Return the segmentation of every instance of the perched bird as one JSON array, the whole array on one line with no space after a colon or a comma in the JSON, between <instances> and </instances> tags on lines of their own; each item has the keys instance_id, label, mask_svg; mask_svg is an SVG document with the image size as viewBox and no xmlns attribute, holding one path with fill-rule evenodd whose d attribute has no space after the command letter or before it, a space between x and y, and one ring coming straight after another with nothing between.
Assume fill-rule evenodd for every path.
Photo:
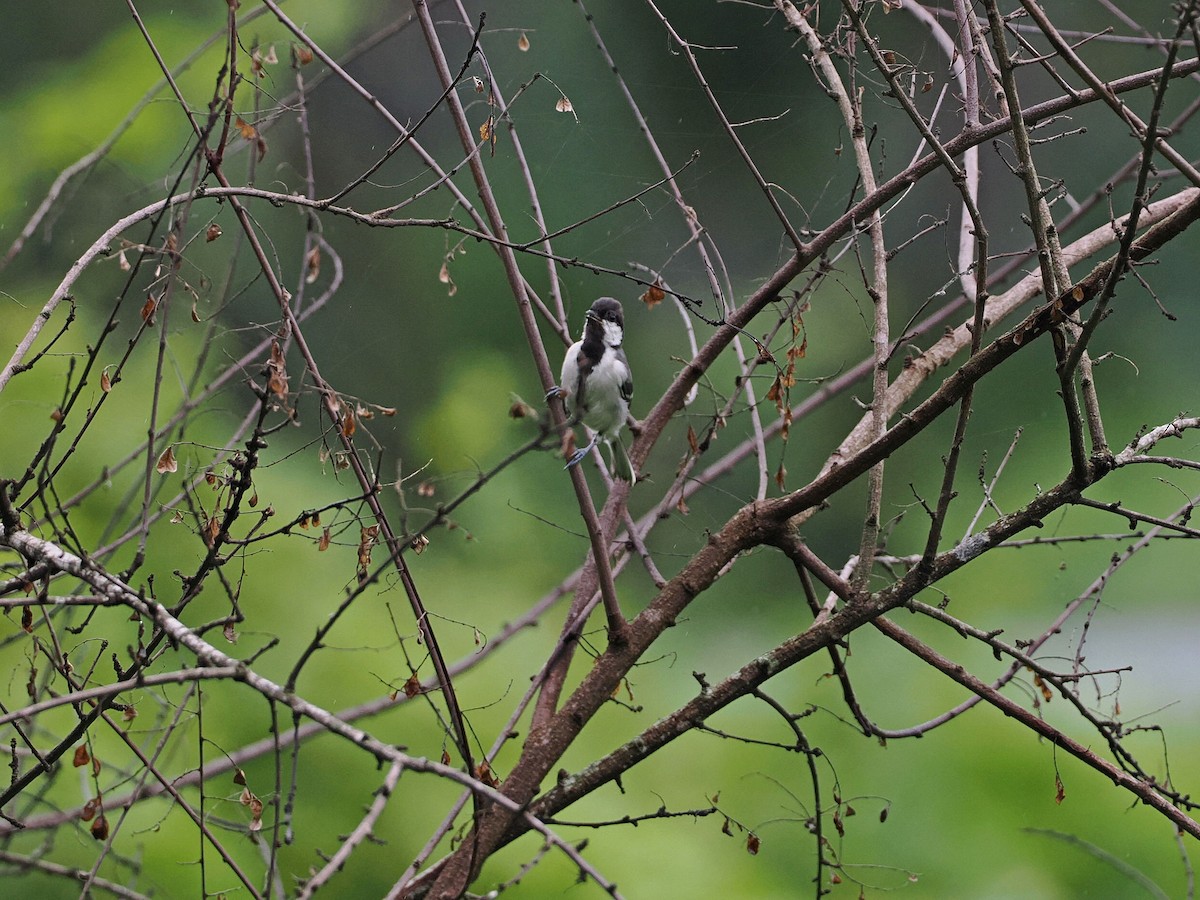
<instances>
[{"instance_id":1,"label":"perched bird","mask_svg":"<svg viewBox=\"0 0 1200 900\"><path fill-rule=\"evenodd\" d=\"M610 446L612 470L615 477L630 482L634 481L633 469L620 437L620 431L628 415L633 389L631 370L622 347L624 333L622 304L611 297L601 297L595 301L586 314L583 337L568 349L563 364L559 386L551 390L547 396L559 395L563 397L572 416L594 431L590 443L575 452L567 463L567 469L581 461L600 438Z\"/></svg>"}]
</instances>

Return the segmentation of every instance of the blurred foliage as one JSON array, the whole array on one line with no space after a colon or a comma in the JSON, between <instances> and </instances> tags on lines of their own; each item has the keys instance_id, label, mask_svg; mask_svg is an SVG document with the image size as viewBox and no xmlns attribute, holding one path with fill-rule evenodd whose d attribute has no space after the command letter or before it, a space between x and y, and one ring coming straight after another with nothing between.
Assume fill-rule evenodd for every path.
<instances>
[{"instance_id":1,"label":"blurred foliage","mask_svg":"<svg viewBox=\"0 0 1200 900\"><path fill-rule=\"evenodd\" d=\"M822 776L854 809L843 839L827 834L872 896L1007 898L1141 897L1140 888L1097 859L1029 828L1078 835L1146 874L1171 896L1182 896L1185 868L1165 822L984 706L919 741L867 742L843 718L840 690L821 655L771 681L767 690L792 707L813 706L804 732L824 753ZM368 423L383 480L404 479L387 501L417 522L531 434L529 423L508 418L511 397L540 395L500 268L489 248L434 229L372 230L322 217L321 234L340 254L346 281L309 333L327 379L345 394L399 411ZM814 866L811 781L800 756L696 732L563 815L571 821L602 820L658 809L705 809L718 794L721 814L598 830L563 828L629 896L808 897ZM123 7L67 0L45 15L9 16L0 39L6 70L0 86L0 246L8 247L61 169L100 144L160 77ZM574 4L489 3L485 48L510 97L529 84L514 107L551 229L565 226L657 180L644 144ZM546 453L523 459L455 515L413 566L451 660L469 655L582 561L586 548L559 460ZM662 6L702 46L708 81L740 121L765 120L740 132L761 168L798 198L801 217L816 226L840 214L855 176L839 127L788 40L763 41L765 13L742 5L675 2ZM722 247L736 296L743 297L786 255L769 215L686 69L644 7L598 1L588 5L673 166L700 152L679 180ZM1106 590L1087 642L1092 665L1135 665L1121 677L1120 716L1164 723L1175 784L1197 779L1194 652L1195 556L1180 542L1122 572ZM810 621L789 565L762 552L699 601L631 680L625 707L603 711L564 762L584 766L696 692L693 670L716 680ZM84 181L70 185L52 217L0 278L0 330L5 356L75 257L118 217L161 196L192 136L176 105L162 89ZM1097 348L1115 354L1098 372L1114 444L1192 404L1199 375L1193 253L1171 253L1153 271L1155 290L1180 321L1142 315L1128 328L1126 306L1152 302L1130 289ZM293 658L353 583L357 531L348 520L328 553L318 556L319 529L296 532L246 567L239 654L281 640L257 665L282 681ZM949 531L965 529L979 497L966 486L982 464L990 477L1019 427L1023 436L995 495L1004 510L1062 475L1064 437L1050 350L1042 347L981 387L964 469L965 500ZM1036 634L1128 541L1073 548L1033 547L992 553L944 585L956 612L985 628L1025 623ZM409 674L395 637L418 662L423 656L394 584L375 603L357 606L297 685L313 701L334 710L400 689ZM246 257L231 279L238 306L223 308L219 248L193 248L199 324L173 309L166 402L177 400L207 342L217 347L199 374L208 381L262 337L273 316L268 290ZM306 811L283 855L284 871L305 872L354 825L381 776L367 765L347 770L334 737L305 745L298 776ZM570 268L561 273L572 329L598 292L626 302L640 416L689 354L675 311L640 309L634 284ZM852 642L862 704L889 728L920 721L964 700L963 692L868 631ZM114 257L93 266L76 295L78 320L48 361L15 381L0 401L0 423L47 423L72 363L94 339L124 278ZM338 889L343 897L382 895L454 797L446 785L408 773L372 844L355 854ZM323 80L309 98L319 195L360 174L394 137L339 81ZM556 250L623 270L629 260L667 261L687 234L664 193L655 192L558 240ZM123 829L118 853L140 859L145 881L131 886L164 897L197 895L197 835L178 809L161 800L138 808ZM277 434L255 487L282 520L346 495L348 486L305 428ZM831 281L804 321L809 343L800 392L854 364L868 352L869 305L852 279ZM107 399L106 424L89 432L58 491L78 491L143 439L154 358L137 353ZM438 96L415 25L355 58L350 71L403 121L415 121ZM527 660L542 658L559 626L554 614L458 683L480 735L492 734L528 679ZM916 449L889 464L892 545L918 550L926 524L913 495L935 496L947 431L934 428ZM336 56L408 14L391 3L298 1L284 8ZM657 560L682 562L757 486L757 473L739 472L655 533ZM162 56L173 66L221 31L224 3L160 5L140 10ZM232 686L203 686L205 756L269 736L268 704L247 707ZM952 277L948 238L936 231L897 258L896 320L903 322ZM797 425L784 453L791 487L809 478L861 410L844 396ZM204 470L250 398L236 379L179 448L180 474ZM262 130L269 148L253 177L272 189L304 189L297 117L284 112ZM1125 157L1082 135L1045 148L1045 167L1087 192ZM733 373L719 368L650 458L649 476L667 478L686 449L686 424L717 406ZM83 543L104 541L145 460L80 507L71 522ZM854 553L862 502L856 494L816 519L807 538L828 560ZM390 711L366 723L372 734L438 759L447 741L428 721ZM275 46L283 63L266 73L259 102L266 110L294 89L286 64L291 40L266 14L244 27L243 41ZM302 273L303 213L255 207L283 272ZM415 190L420 163L400 154L351 200L356 210L380 207ZM149 564L163 587L199 558L183 527L158 533ZM787 731L747 700L707 724L726 734L787 743ZM510 893L542 898L577 891L573 866L553 854ZM909 628L986 677L1002 670L979 648L899 614ZM528 207L503 128L488 164L509 210ZM919 186L904 208L907 223L944 215L956 202L944 178ZM44 437L43 431L4 424L0 474L16 475ZM220 38L180 75L181 89L198 106L210 93L222 50ZM11 694L22 693L30 650L13 615L2 638ZM1166 510L1182 493L1174 483L1130 479L1123 503ZM88 869L97 847L83 825L55 839L55 860ZM207 808L221 831L245 826L233 781L221 797L210 783ZM673 290L706 297L701 267L684 252L667 269ZM1047 535L1114 529L1112 520L1082 511L1046 524ZM156 729L182 688L144 696L136 728ZM501 853L481 881L503 878L537 850L529 838ZM636 565L620 582L627 609L641 609L653 588ZM434 118L421 136L443 158L455 158L449 120ZM275 760L266 756L246 768L258 796L273 796ZM37 875L21 883L26 896L73 896L70 885ZM454 206L442 189L405 214L443 218ZM1029 242L1011 206L1012 233L993 235L998 253ZM237 241L230 211L215 205L196 211ZM130 307L110 341L114 359L139 323ZM936 56L917 25L900 21L897 39ZM1001 175L987 204L1016 204L1019 190ZM76 807L83 798L60 790L39 799L39 809ZM1136 748L1149 760L1163 755L1162 736L1148 731ZM912 146L880 150L888 172L906 165ZM526 276L547 296L546 265L526 257ZM533 219L511 218L513 240L535 237ZM195 609L199 620L224 613L215 593ZM569 96L578 118L555 112L556 88ZM39 835L10 843L20 853L44 850ZM1146 51L1114 48L1113 71ZM487 115L483 100L463 95L473 122ZM311 398L298 411L305 426L320 418ZM1068 656L1082 635L1070 632L1056 646ZM1081 112L1103 135L1107 112ZM757 857L746 853L747 829L762 839ZM447 44L461 53L468 36L460 27ZM258 849L229 840L252 866ZM250 172L249 145L241 144L236 164ZM437 278L445 259L455 291ZM98 757L122 752L102 738ZM1067 796L1055 803L1056 771Z\"/></svg>"}]
</instances>

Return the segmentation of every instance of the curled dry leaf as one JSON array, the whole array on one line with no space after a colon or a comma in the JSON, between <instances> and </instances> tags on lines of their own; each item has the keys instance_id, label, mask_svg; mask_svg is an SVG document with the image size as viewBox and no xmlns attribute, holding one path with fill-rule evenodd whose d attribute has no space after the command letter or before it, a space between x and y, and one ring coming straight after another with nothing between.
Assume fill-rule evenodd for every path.
<instances>
[{"instance_id":1,"label":"curled dry leaf","mask_svg":"<svg viewBox=\"0 0 1200 900\"><path fill-rule=\"evenodd\" d=\"M206 242L210 243L218 239L223 234L222 230L218 224L214 222L207 227L205 236Z\"/></svg>"},{"instance_id":2,"label":"curled dry leaf","mask_svg":"<svg viewBox=\"0 0 1200 900\"><path fill-rule=\"evenodd\" d=\"M317 281L320 273L321 255L319 246L314 246L309 252L306 257L306 273L305 280L306 284L312 284Z\"/></svg>"},{"instance_id":3,"label":"curled dry leaf","mask_svg":"<svg viewBox=\"0 0 1200 900\"><path fill-rule=\"evenodd\" d=\"M101 813L94 820L91 827L91 833L94 838L99 841L103 841L107 839L109 834L109 829L108 822L105 816Z\"/></svg>"},{"instance_id":4,"label":"curled dry leaf","mask_svg":"<svg viewBox=\"0 0 1200 900\"><path fill-rule=\"evenodd\" d=\"M573 105L569 99L564 95L557 100L555 110L562 113L574 113Z\"/></svg>"},{"instance_id":5,"label":"curled dry leaf","mask_svg":"<svg viewBox=\"0 0 1200 900\"><path fill-rule=\"evenodd\" d=\"M87 765L90 761L90 755L86 746L81 744L74 752L73 759L73 766L77 768Z\"/></svg>"},{"instance_id":6,"label":"curled dry leaf","mask_svg":"<svg viewBox=\"0 0 1200 900\"><path fill-rule=\"evenodd\" d=\"M457 292L457 287L450 274L448 268L448 263L444 261L439 271L438 278L440 283L448 285L447 295L453 297Z\"/></svg>"},{"instance_id":7,"label":"curled dry leaf","mask_svg":"<svg viewBox=\"0 0 1200 900\"><path fill-rule=\"evenodd\" d=\"M754 833L750 832L747 837L746 848L751 855L757 855L759 851L761 842L758 836Z\"/></svg>"},{"instance_id":8,"label":"curled dry leaf","mask_svg":"<svg viewBox=\"0 0 1200 900\"><path fill-rule=\"evenodd\" d=\"M664 300L666 295L659 281L656 280L652 285L650 285L640 298L648 309L652 309Z\"/></svg>"},{"instance_id":9,"label":"curled dry leaf","mask_svg":"<svg viewBox=\"0 0 1200 900\"><path fill-rule=\"evenodd\" d=\"M112 384L107 369L106 369L101 372L100 383L102 392L107 394L112 390Z\"/></svg>"},{"instance_id":10,"label":"curled dry leaf","mask_svg":"<svg viewBox=\"0 0 1200 900\"><path fill-rule=\"evenodd\" d=\"M411 699L421 693L421 686L420 681L416 673L413 673L406 681L403 687L403 691L406 697Z\"/></svg>"},{"instance_id":11,"label":"curled dry leaf","mask_svg":"<svg viewBox=\"0 0 1200 900\"><path fill-rule=\"evenodd\" d=\"M360 541L358 548L358 565L357 574L360 582L365 581L368 576L371 559L371 553L376 542L379 529L378 524L361 528Z\"/></svg>"},{"instance_id":12,"label":"curled dry leaf","mask_svg":"<svg viewBox=\"0 0 1200 900\"><path fill-rule=\"evenodd\" d=\"M518 39L518 49L522 52L527 52L530 48L530 42L526 33L522 32Z\"/></svg>"},{"instance_id":13,"label":"curled dry leaf","mask_svg":"<svg viewBox=\"0 0 1200 900\"><path fill-rule=\"evenodd\" d=\"M153 324L153 315L156 309L157 303L154 297L150 294L141 309L140 314L143 321Z\"/></svg>"},{"instance_id":14,"label":"curled dry leaf","mask_svg":"<svg viewBox=\"0 0 1200 900\"><path fill-rule=\"evenodd\" d=\"M319 552L323 552L329 549L331 541L331 536L330 529L327 527L323 529L321 537L319 538L317 548Z\"/></svg>"},{"instance_id":15,"label":"curled dry leaf","mask_svg":"<svg viewBox=\"0 0 1200 900\"><path fill-rule=\"evenodd\" d=\"M528 403L515 396L509 410L509 416L514 419L529 418L536 418L537 412Z\"/></svg>"},{"instance_id":16,"label":"curled dry leaf","mask_svg":"<svg viewBox=\"0 0 1200 900\"><path fill-rule=\"evenodd\" d=\"M297 45L293 48L296 61L302 66L310 64L315 59L312 51L307 45Z\"/></svg>"},{"instance_id":17,"label":"curled dry leaf","mask_svg":"<svg viewBox=\"0 0 1200 900\"><path fill-rule=\"evenodd\" d=\"M161 454L156 464L156 471L160 474L167 474L176 472L178 469L178 463L174 454L172 445L169 445Z\"/></svg>"},{"instance_id":18,"label":"curled dry leaf","mask_svg":"<svg viewBox=\"0 0 1200 900\"><path fill-rule=\"evenodd\" d=\"M250 810L251 820L247 828L252 832L256 832L262 829L262 823L261 819L263 810L263 803L257 796L248 790L248 788L244 788L239 801Z\"/></svg>"},{"instance_id":19,"label":"curled dry leaf","mask_svg":"<svg viewBox=\"0 0 1200 900\"><path fill-rule=\"evenodd\" d=\"M87 822L92 820L100 808L100 800L96 796L87 801L81 810L80 815L81 820Z\"/></svg>"},{"instance_id":20,"label":"curled dry leaf","mask_svg":"<svg viewBox=\"0 0 1200 900\"><path fill-rule=\"evenodd\" d=\"M268 390L282 400L286 400L288 393L288 378L286 368L286 363L282 349L277 341L272 341L271 356L267 365L268 379Z\"/></svg>"}]
</instances>

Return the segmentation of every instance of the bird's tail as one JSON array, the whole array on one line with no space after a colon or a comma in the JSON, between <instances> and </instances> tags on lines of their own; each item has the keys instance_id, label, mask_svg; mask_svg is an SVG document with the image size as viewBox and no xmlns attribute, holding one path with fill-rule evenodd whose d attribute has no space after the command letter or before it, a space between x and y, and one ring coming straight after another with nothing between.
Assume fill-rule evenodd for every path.
<instances>
[{"instance_id":1,"label":"bird's tail","mask_svg":"<svg viewBox=\"0 0 1200 900\"><path fill-rule=\"evenodd\" d=\"M612 464L613 474L615 478L634 483L635 477L632 465L625 448L619 436L610 441L610 448L612 452Z\"/></svg>"}]
</instances>

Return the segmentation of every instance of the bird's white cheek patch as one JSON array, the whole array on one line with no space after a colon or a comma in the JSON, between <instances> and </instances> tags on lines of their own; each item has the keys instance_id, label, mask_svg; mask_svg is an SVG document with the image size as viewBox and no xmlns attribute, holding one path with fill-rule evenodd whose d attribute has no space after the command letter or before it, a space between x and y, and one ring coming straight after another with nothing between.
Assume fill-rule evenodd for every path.
<instances>
[{"instance_id":1,"label":"bird's white cheek patch","mask_svg":"<svg viewBox=\"0 0 1200 900\"><path fill-rule=\"evenodd\" d=\"M607 345L611 347L619 347L623 340L623 329L616 323L605 320L601 322L604 330L604 340Z\"/></svg>"}]
</instances>

